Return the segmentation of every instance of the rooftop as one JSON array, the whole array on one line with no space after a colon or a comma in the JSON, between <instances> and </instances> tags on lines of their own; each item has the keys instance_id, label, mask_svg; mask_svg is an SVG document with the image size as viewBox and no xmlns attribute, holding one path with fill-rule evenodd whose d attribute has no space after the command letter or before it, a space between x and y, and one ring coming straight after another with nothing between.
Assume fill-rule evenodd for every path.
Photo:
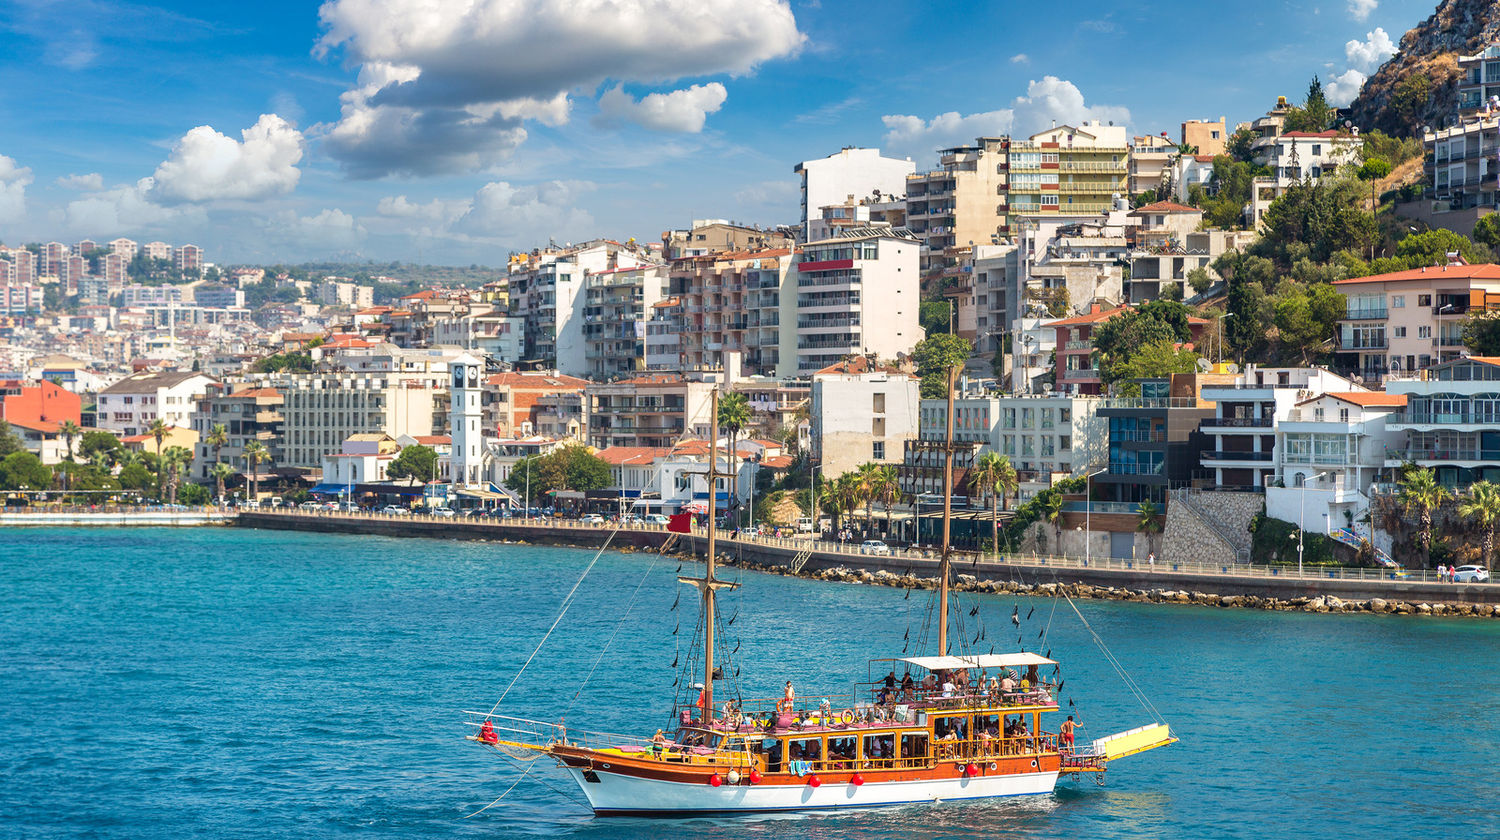
<instances>
[{"instance_id":1,"label":"rooftop","mask_svg":"<svg viewBox=\"0 0 1500 840\"><path fill-rule=\"evenodd\" d=\"M1363 277L1334 281L1332 285L1340 285L1421 280L1500 280L1500 265L1486 263L1469 265L1449 265L1426 267Z\"/></svg>"}]
</instances>

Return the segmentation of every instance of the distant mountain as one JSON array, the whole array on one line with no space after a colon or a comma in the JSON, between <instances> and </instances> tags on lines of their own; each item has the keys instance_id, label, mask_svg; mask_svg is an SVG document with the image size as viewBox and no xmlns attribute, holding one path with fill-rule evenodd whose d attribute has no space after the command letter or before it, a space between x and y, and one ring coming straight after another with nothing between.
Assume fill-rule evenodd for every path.
<instances>
[{"instance_id":1,"label":"distant mountain","mask_svg":"<svg viewBox=\"0 0 1500 840\"><path fill-rule=\"evenodd\" d=\"M1375 128L1394 135L1419 137L1424 126L1438 127L1452 121L1456 106L1457 56L1477 53L1500 40L1500 4L1489 0L1442 0L1431 17L1406 33L1401 39L1398 52L1370 77L1351 106L1353 123L1367 129Z\"/></svg>"}]
</instances>

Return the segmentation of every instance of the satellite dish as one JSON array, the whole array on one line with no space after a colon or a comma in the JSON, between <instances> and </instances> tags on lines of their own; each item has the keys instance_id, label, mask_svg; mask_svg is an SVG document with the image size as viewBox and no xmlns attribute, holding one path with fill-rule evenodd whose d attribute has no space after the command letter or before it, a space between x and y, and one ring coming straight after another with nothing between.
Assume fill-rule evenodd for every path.
<instances>
[{"instance_id":1,"label":"satellite dish","mask_svg":"<svg viewBox=\"0 0 1500 840\"><path fill-rule=\"evenodd\" d=\"M1231 362L1226 364L1226 371L1231 374L1237 374L1241 371L1237 364Z\"/></svg>"},{"instance_id":2,"label":"satellite dish","mask_svg":"<svg viewBox=\"0 0 1500 840\"><path fill-rule=\"evenodd\" d=\"M1207 373L1212 369L1212 364L1205 358L1200 357L1196 363L1197 368L1200 372Z\"/></svg>"}]
</instances>

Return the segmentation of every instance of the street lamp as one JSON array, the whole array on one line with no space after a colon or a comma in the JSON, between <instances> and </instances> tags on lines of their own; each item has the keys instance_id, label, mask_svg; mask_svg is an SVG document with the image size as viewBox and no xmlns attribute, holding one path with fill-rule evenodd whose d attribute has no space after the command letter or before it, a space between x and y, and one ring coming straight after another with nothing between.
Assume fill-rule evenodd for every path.
<instances>
[{"instance_id":1,"label":"street lamp","mask_svg":"<svg viewBox=\"0 0 1500 840\"><path fill-rule=\"evenodd\" d=\"M1091 486L1091 477L1107 471L1107 467L1102 467L1085 475L1086 483L1085 503L1086 507L1085 542L1085 565L1088 565L1091 557L1091 511L1092 507Z\"/></svg>"},{"instance_id":2,"label":"street lamp","mask_svg":"<svg viewBox=\"0 0 1500 840\"><path fill-rule=\"evenodd\" d=\"M1303 479L1299 500L1299 513L1298 532L1296 536L1298 544L1298 564L1299 578L1303 576L1304 535L1305 529L1305 496L1308 482L1327 475L1327 470Z\"/></svg>"}]
</instances>

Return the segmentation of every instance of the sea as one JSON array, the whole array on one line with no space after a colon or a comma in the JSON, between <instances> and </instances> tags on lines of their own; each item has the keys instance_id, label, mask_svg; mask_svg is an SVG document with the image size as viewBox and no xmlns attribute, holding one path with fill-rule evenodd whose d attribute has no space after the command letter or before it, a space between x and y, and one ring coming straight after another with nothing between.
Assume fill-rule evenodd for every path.
<instances>
[{"instance_id":1,"label":"sea","mask_svg":"<svg viewBox=\"0 0 1500 840\"><path fill-rule=\"evenodd\" d=\"M1082 721L1081 741L1165 718L1181 743L1115 763L1105 782L1063 780L1052 796L821 814L685 820L595 819L567 777L542 765L528 775L465 737L464 710L491 710L597 730L651 733L666 723L696 618L695 592L676 580L701 568L651 553L619 553L487 543L215 528L9 529L0 550L0 836L30 838L451 837L688 838L1464 838L1500 836L1500 621L1270 612L1088 601L962 595L965 642L983 650L1047 649L1062 665L1064 705ZM807 697L839 692L887 667L869 660L916 652L931 600L928 593L736 571L725 572L742 585L721 599L743 696L774 696L787 678Z\"/></svg>"}]
</instances>

